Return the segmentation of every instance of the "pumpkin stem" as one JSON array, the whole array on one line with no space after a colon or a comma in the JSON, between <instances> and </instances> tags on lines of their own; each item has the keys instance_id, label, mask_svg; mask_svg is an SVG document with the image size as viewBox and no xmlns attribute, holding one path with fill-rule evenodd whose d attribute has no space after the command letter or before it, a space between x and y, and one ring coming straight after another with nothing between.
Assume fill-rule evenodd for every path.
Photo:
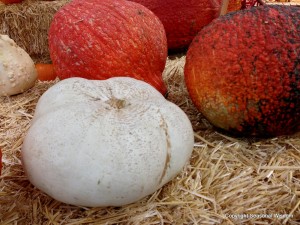
<instances>
[{"instance_id":1,"label":"pumpkin stem","mask_svg":"<svg viewBox=\"0 0 300 225\"><path fill-rule=\"evenodd\" d=\"M220 12L220 16L225 15L227 12L228 8L229 0L222 0Z\"/></svg>"},{"instance_id":2,"label":"pumpkin stem","mask_svg":"<svg viewBox=\"0 0 300 225\"><path fill-rule=\"evenodd\" d=\"M117 109L121 109L125 107L126 103L127 102L123 99L118 99L114 97L112 97L112 98L106 101L110 106Z\"/></svg>"}]
</instances>

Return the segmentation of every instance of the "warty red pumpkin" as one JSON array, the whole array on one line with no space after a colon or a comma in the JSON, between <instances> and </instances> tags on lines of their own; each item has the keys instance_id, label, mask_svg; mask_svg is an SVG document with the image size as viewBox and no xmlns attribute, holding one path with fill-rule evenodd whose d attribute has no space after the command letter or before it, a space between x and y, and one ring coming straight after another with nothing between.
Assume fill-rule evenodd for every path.
<instances>
[{"instance_id":1,"label":"warty red pumpkin","mask_svg":"<svg viewBox=\"0 0 300 225\"><path fill-rule=\"evenodd\" d=\"M147 82L164 94L166 89L162 76L167 56L167 46L165 30L160 20L150 10L143 6L133 2L122 0L105 0L101 1L97 0L85 1L74 0L64 6L55 14L49 30L49 45L50 55L57 75L61 80L70 77L81 77L89 79L105 79L116 76L127 76Z\"/></svg>"},{"instance_id":2,"label":"warty red pumpkin","mask_svg":"<svg viewBox=\"0 0 300 225\"><path fill-rule=\"evenodd\" d=\"M291 6L260 6L246 10L240 11L220 17L200 31L192 43L187 53L185 69L185 81L192 100L201 113L214 125L233 134L264 136L275 136L295 133L300 130L300 8Z\"/></svg>"}]
</instances>

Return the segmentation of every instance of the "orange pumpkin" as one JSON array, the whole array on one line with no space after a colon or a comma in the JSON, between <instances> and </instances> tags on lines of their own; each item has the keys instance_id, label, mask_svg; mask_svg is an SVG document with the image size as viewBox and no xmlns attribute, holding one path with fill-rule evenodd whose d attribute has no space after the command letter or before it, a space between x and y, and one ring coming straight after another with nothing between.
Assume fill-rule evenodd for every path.
<instances>
[{"instance_id":1,"label":"orange pumpkin","mask_svg":"<svg viewBox=\"0 0 300 225\"><path fill-rule=\"evenodd\" d=\"M20 3L24 0L0 0L0 2L3 2L5 4L11 4L16 3Z\"/></svg>"},{"instance_id":2,"label":"orange pumpkin","mask_svg":"<svg viewBox=\"0 0 300 225\"><path fill-rule=\"evenodd\" d=\"M35 65L37 72L38 76L38 80L45 81L49 81L53 80L57 77L55 72L54 69L53 64L49 64L37 63Z\"/></svg>"}]
</instances>

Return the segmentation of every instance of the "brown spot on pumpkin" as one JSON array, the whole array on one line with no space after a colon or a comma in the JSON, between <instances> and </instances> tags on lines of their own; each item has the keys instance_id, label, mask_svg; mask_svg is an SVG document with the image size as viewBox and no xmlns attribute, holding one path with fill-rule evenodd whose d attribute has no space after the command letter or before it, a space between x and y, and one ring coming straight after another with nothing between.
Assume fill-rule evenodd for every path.
<instances>
[{"instance_id":1,"label":"brown spot on pumpkin","mask_svg":"<svg viewBox=\"0 0 300 225\"><path fill-rule=\"evenodd\" d=\"M137 9L137 14L140 15L144 15L144 12L143 11L139 9L138 11Z\"/></svg>"},{"instance_id":2,"label":"brown spot on pumpkin","mask_svg":"<svg viewBox=\"0 0 300 225\"><path fill-rule=\"evenodd\" d=\"M190 24L190 32L194 32L195 28L196 30L197 28L196 20L192 20Z\"/></svg>"}]
</instances>

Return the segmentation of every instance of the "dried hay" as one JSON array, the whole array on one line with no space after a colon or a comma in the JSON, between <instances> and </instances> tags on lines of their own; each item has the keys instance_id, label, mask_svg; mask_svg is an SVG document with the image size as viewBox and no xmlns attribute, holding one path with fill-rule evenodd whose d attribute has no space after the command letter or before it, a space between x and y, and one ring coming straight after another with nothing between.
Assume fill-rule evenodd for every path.
<instances>
[{"instance_id":1,"label":"dried hay","mask_svg":"<svg viewBox=\"0 0 300 225\"><path fill-rule=\"evenodd\" d=\"M188 96L183 80L183 68L185 60L185 56L177 56L168 60L164 74L169 91L169 99L179 105L189 116L195 128L195 146L190 162L177 177L155 193L135 203L122 207L87 208L68 205L56 201L42 193L31 185L24 174L20 160L20 151L24 135L29 126L37 101L44 91L58 81L50 82L37 82L35 86L25 93L11 97L0 98L0 146L3 150L4 167L0 179L0 224L66 224L70 225L89 224L300 224L300 137L298 133L293 136L258 140L244 138L238 139L216 132L194 108Z\"/></svg>"},{"instance_id":2,"label":"dried hay","mask_svg":"<svg viewBox=\"0 0 300 225\"><path fill-rule=\"evenodd\" d=\"M48 46L48 31L52 18L56 11L70 0L50 1L46 1L26 0L22 2L23 3L6 5L0 2L0 34L7 34L11 38L21 47L32 57L34 61L49 62L50 60Z\"/></svg>"},{"instance_id":3,"label":"dried hay","mask_svg":"<svg viewBox=\"0 0 300 225\"><path fill-rule=\"evenodd\" d=\"M294 6L300 6L300 0L266 0L264 1L266 4L273 5L279 5Z\"/></svg>"}]
</instances>

